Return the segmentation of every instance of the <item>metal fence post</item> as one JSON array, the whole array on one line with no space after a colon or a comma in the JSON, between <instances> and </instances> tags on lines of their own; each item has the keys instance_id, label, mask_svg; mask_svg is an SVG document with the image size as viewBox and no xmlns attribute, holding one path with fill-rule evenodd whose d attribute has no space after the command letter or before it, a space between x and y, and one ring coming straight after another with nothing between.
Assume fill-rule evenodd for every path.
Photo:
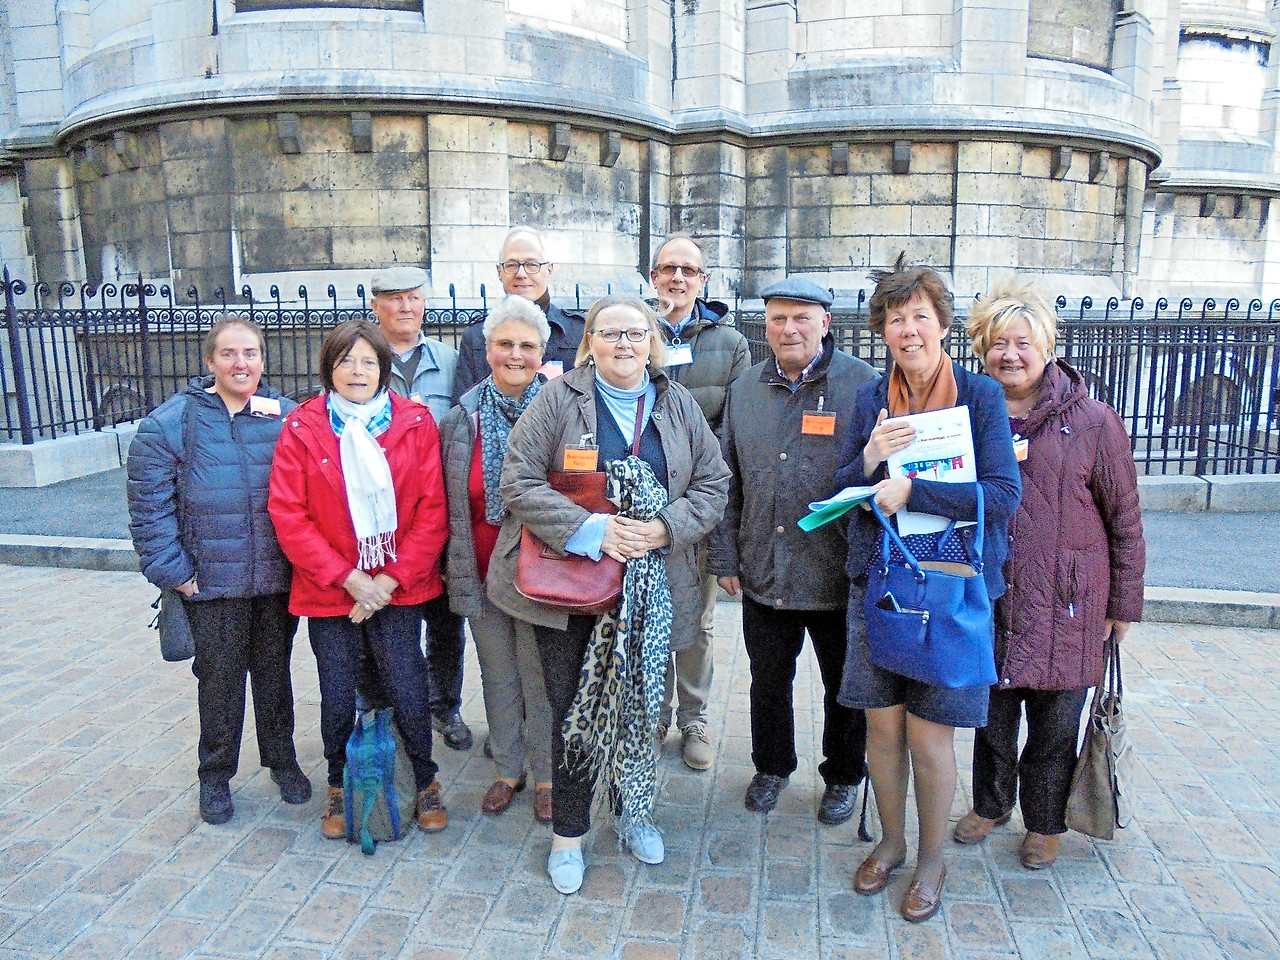
<instances>
[{"instance_id":1,"label":"metal fence post","mask_svg":"<svg viewBox=\"0 0 1280 960\"><path fill-rule=\"evenodd\" d=\"M3 271L3 282L5 294L5 305L8 334L21 441L25 445L32 445L35 441L32 422L25 365L21 350L21 342L17 327L17 310L15 300L15 292L20 293L25 290L25 285L21 280L13 281L6 266Z\"/></svg>"},{"instance_id":2,"label":"metal fence post","mask_svg":"<svg viewBox=\"0 0 1280 960\"><path fill-rule=\"evenodd\" d=\"M137 290L139 314L139 336L141 352L140 359L144 405L147 412L154 410L157 405L154 400L153 369L150 345L149 325L146 302L145 283L141 274L138 275Z\"/></svg>"}]
</instances>

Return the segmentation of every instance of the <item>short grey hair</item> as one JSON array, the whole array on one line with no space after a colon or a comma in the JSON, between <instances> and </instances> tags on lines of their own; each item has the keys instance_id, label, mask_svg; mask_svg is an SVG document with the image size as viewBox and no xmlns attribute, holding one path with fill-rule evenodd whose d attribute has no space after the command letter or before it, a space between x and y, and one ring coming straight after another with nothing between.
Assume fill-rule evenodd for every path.
<instances>
[{"instance_id":1,"label":"short grey hair","mask_svg":"<svg viewBox=\"0 0 1280 960\"><path fill-rule=\"evenodd\" d=\"M536 331L540 341L540 345L545 349L550 336L550 326L543 311L536 303L518 295L506 295L488 313L483 324L483 333L486 344L490 341L495 330L505 322L513 320L523 323Z\"/></svg>"}]
</instances>

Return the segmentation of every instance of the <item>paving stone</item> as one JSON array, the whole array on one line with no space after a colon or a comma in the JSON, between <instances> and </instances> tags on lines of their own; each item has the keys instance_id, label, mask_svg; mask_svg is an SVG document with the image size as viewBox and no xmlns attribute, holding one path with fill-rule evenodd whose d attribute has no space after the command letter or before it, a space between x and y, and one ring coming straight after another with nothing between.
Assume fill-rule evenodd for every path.
<instances>
[{"instance_id":1,"label":"paving stone","mask_svg":"<svg viewBox=\"0 0 1280 960\"><path fill-rule=\"evenodd\" d=\"M798 770L772 815L746 812L741 798L751 775L747 666L736 607L718 616L717 675L710 712L719 750L716 767L704 775L684 768L674 736L659 763L658 819L668 841L667 863L642 866L619 848L608 825L592 833L586 887L574 898L555 894L544 873L550 834L521 805L502 818L484 817L475 809L493 770L478 754L439 750L452 824L446 832L382 845L373 858L318 833L318 803L288 808L254 757L252 721L246 726L245 767L233 785L238 816L221 828L199 821L194 767L198 726L190 668L159 664L139 614L155 595L136 575L0 568L0 651L6 666L0 678L0 960L190 956L195 960L333 960L344 957L450 960L523 957L824 958L855 960L935 957L947 960L1152 957L1161 960L1233 960L1280 956L1280 858L1273 838L1280 834L1280 764L1280 680L1274 672L1276 633L1161 624L1135 626L1126 681L1137 760L1138 821L1107 844L1068 832L1056 866L1034 875L1017 865L1020 818L978 848L951 847L944 914L925 925L906 925L896 912L910 874L902 870L884 894L865 898L852 892L852 871L871 849L856 838L856 824L825 828L813 818L822 785L814 773L821 736L821 680L806 657L796 683ZM317 686L310 650L301 636L293 658L300 763L322 785ZM955 737L962 786L952 807L957 817L969 809L971 732ZM462 712L483 731L478 671L469 647ZM8 598L40 589L37 614Z\"/></svg>"},{"instance_id":2,"label":"paving stone","mask_svg":"<svg viewBox=\"0 0 1280 960\"><path fill-rule=\"evenodd\" d=\"M286 933L291 938L305 941L336 945L343 937L359 915L364 894L354 889L324 885L313 893L288 925Z\"/></svg>"},{"instance_id":3,"label":"paving stone","mask_svg":"<svg viewBox=\"0 0 1280 960\"><path fill-rule=\"evenodd\" d=\"M740 914L748 911L752 898L752 882L750 876L733 874L704 874L699 877L699 894L701 907L708 912L720 914Z\"/></svg>"}]
</instances>

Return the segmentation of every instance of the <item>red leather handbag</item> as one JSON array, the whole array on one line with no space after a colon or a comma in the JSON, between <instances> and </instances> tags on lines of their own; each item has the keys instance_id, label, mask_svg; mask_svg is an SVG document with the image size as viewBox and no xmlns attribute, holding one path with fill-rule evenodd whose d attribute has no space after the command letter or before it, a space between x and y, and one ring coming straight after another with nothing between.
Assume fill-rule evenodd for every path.
<instances>
[{"instance_id":1,"label":"red leather handbag","mask_svg":"<svg viewBox=\"0 0 1280 960\"><path fill-rule=\"evenodd\" d=\"M615 609L621 600L625 565L604 553L597 561L575 554L559 554L523 525L514 586L522 596L548 607L574 615L600 615ZM617 513L617 508L607 497L607 477L603 471L585 472L566 472L554 471L547 474L551 487L591 513ZM638 456L643 410L643 397L638 403L631 453Z\"/></svg>"},{"instance_id":2,"label":"red leather handbag","mask_svg":"<svg viewBox=\"0 0 1280 960\"><path fill-rule=\"evenodd\" d=\"M528 599L570 614L599 615L616 608L621 600L624 564L605 554L598 560L574 554L559 554L524 526L522 532L515 581L516 590ZM617 508L606 496L607 475L602 471L585 473L555 472L548 473L548 481L553 488L592 513L617 513Z\"/></svg>"}]
</instances>

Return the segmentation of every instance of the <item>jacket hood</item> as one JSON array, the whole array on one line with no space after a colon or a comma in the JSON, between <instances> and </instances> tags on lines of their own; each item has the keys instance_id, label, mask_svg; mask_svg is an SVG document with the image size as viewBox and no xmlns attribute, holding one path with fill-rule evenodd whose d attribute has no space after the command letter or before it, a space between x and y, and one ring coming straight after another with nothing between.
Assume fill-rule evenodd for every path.
<instances>
[{"instance_id":1,"label":"jacket hood","mask_svg":"<svg viewBox=\"0 0 1280 960\"><path fill-rule=\"evenodd\" d=\"M728 305L720 301L696 299L691 311L692 319L690 330L694 330L717 325L733 326L733 319L728 319L729 309ZM656 312L659 304L657 299L645 300ZM666 320L659 316L660 322L665 326Z\"/></svg>"},{"instance_id":2,"label":"jacket hood","mask_svg":"<svg viewBox=\"0 0 1280 960\"><path fill-rule=\"evenodd\" d=\"M1047 421L1059 416L1074 405L1088 399L1088 391L1082 375L1064 360L1056 359L1046 366L1039 399L1027 417L1023 427L1025 436L1030 436L1043 427Z\"/></svg>"}]
</instances>

